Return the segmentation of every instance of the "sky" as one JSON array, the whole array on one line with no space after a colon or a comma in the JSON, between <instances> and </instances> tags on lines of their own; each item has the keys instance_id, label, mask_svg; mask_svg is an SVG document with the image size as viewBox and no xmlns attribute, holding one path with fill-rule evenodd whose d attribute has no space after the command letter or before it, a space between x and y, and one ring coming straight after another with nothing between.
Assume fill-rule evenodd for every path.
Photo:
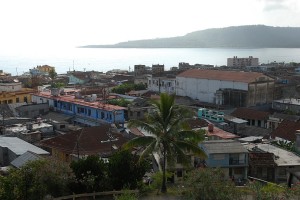
<instances>
[{"instance_id":1,"label":"sky","mask_svg":"<svg viewBox=\"0 0 300 200\"><path fill-rule=\"evenodd\" d=\"M193 31L202 30L210 28L219 28L231 26L263 24L273 26L300 27L300 0L8 0L0 2L0 51L17 48L42 48L73 47L78 46L96 44L113 44L125 41L143 39L149 39L166 37L181 36Z\"/></svg>"}]
</instances>

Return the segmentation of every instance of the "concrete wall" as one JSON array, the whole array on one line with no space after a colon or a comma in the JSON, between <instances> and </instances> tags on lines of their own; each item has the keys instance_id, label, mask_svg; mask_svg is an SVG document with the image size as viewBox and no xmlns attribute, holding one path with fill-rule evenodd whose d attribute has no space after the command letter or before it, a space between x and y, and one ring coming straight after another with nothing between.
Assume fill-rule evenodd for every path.
<instances>
[{"instance_id":1,"label":"concrete wall","mask_svg":"<svg viewBox=\"0 0 300 200\"><path fill-rule=\"evenodd\" d=\"M21 82L15 83L11 82L13 83L0 83L0 92L4 91L9 92L13 92L20 91L22 88L22 84Z\"/></svg>"},{"instance_id":2,"label":"concrete wall","mask_svg":"<svg viewBox=\"0 0 300 200\"><path fill-rule=\"evenodd\" d=\"M239 82L229 81L214 80L202 79L191 78L181 77L176 77L176 94L180 96L188 96L194 99L197 99L204 102L212 103L216 103L215 101L216 95L215 95L217 90L222 89L230 88L231 89L243 90L247 91L248 89L248 84Z\"/></svg>"}]
</instances>

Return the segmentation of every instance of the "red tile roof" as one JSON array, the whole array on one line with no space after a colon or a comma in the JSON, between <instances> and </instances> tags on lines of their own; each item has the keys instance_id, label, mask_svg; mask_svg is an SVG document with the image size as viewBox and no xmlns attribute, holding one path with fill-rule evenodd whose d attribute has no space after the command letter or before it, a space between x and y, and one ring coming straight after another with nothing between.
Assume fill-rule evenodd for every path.
<instances>
[{"instance_id":1,"label":"red tile roof","mask_svg":"<svg viewBox=\"0 0 300 200\"><path fill-rule=\"evenodd\" d=\"M269 80L273 80L273 79L261 73L255 72L250 72L230 71L213 70L199 69L190 69L192 70L187 70L177 75L177 77L196 78L201 79L218 80L229 81L233 81L247 83L256 82L260 77L264 77L268 79Z\"/></svg>"},{"instance_id":2,"label":"red tile roof","mask_svg":"<svg viewBox=\"0 0 300 200\"><path fill-rule=\"evenodd\" d=\"M300 121L295 122L295 121L284 120L284 121L280 123L278 127L271 133L272 138L279 137L286 140L292 141L296 141L296 131L300 129Z\"/></svg>"},{"instance_id":3,"label":"red tile roof","mask_svg":"<svg viewBox=\"0 0 300 200\"><path fill-rule=\"evenodd\" d=\"M207 132L207 136L216 136L220 138L221 139L230 139L239 138L239 136L223 130L216 127L214 127L212 132L208 131Z\"/></svg>"},{"instance_id":4,"label":"red tile roof","mask_svg":"<svg viewBox=\"0 0 300 200\"><path fill-rule=\"evenodd\" d=\"M78 141L79 147L78 147L80 156L81 155L110 154L112 150L112 144L120 148L128 140L121 135L122 134L113 133L113 138L119 138L115 141L116 140L109 142L109 138L107 134L110 128L110 125L102 125L104 126L93 127L89 127L66 134L42 141L40 142L41 146L47 147L49 148L58 150L67 154L77 154L77 138L79 138Z\"/></svg>"},{"instance_id":5,"label":"red tile roof","mask_svg":"<svg viewBox=\"0 0 300 200\"><path fill-rule=\"evenodd\" d=\"M233 116L238 118L249 119L264 120L268 119L268 118L270 114L269 112L260 111L252 109L246 108L237 108L230 114Z\"/></svg>"}]
</instances>

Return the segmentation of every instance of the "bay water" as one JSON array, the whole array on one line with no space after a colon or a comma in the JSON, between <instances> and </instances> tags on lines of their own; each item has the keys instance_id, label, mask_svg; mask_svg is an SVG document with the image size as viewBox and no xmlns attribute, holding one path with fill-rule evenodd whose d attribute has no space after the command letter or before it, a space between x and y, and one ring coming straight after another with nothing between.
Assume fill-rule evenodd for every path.
<instances>
[{"instance_id":1,"label":"bay water","mask_svg":"<svg viewBox=\"0 0 300 200\"><path fill-rule=\"evenodd\" d=\"M105 72L114 69L120 69L133 71L134 65L143 64L150 67L154 64L165 64L165 70L169 70L172 66L178 66L179 62L184 62L192 64L208 64L216 66L227 65L227 59L234 56L243 57L247 57L251 56L259 58L259 63L280 62L296 62L300 63L300 48L271 48L249 49L208 48L68 48L46 49L29 49L0 52L0 70L15 75L20 75L39 65L47 65L54 66L59 74L65 73L69 70L84 71L100 71Z\"/></svg>"}]
</instances>

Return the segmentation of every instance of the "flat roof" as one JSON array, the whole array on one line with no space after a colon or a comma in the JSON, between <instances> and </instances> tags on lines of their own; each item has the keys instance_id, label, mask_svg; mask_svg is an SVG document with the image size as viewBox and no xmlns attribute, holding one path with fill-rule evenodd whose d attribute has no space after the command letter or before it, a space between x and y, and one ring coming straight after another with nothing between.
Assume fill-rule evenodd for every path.
<instances>
[{"instance_id":1,"label":"flat roof","mask_svg":"<svg viewBox=\"0 0 300 200\"><path fill-rule=\"evenodd\" d=\"M207 152L207 153L212 154L216 154L235 153L248 153L247 149L239 142L234 140L212 140L208 141L205 141L200 144L200 146L203 146Z\"/></svg>"},{"instance_id":2,"label":"flat roof","mask_svg":"<svg viewBox=\"0 0 300 200\"><path fill-rule=\"evenodd\" d=\"M300 166L300 157L295 154L291 152L280 148L270 144L246 144L245 147L246 148L250 151L255 147L256 148L258 148L266 152L273 153L275 156L275 163L279 166Z\"/></svg>"},{"instance_id":3,"label":"flat roof","mask_svg":"<svg viewBox=\"0 0 300 200\"><path fill-rule=\"evenodd\" d=\"M62 101L71 103L88 107L96 108L109 111L120 110L125 110L126 108L119 106L115 105L107 104L100 102L94 101L96 102L88 102L83 100L85 99L76 99L74 95L63 95L55 96L51 95L51 92L39 92L34 94L36 96L42 97L59 101Z\"/></svg>"},{"instance_id":4,"label":"flat roof","mask_svg":"<svg viewBox=\"0 0 300 200\"><path fill-rule=\"evenodd\" d=\"M287 98L287 99L274 100L273 102L281 103L286 104L300 105L300 99L291 98Z\"/></svg>"},{"instance_id":5,"label":"flat roof","mask_svg":"<svg viewBox=\"0 0 300 200\"><path fill-rule=\"evenodd\" d=\"M17 155L21 155L28 151L30 151L37 154L43 155L47 155L50 153L46 151L25 141L20 139L16 137L6 137L0 136L0 147L6 147L16 154Z\"/></svg>"}]
</instances>

